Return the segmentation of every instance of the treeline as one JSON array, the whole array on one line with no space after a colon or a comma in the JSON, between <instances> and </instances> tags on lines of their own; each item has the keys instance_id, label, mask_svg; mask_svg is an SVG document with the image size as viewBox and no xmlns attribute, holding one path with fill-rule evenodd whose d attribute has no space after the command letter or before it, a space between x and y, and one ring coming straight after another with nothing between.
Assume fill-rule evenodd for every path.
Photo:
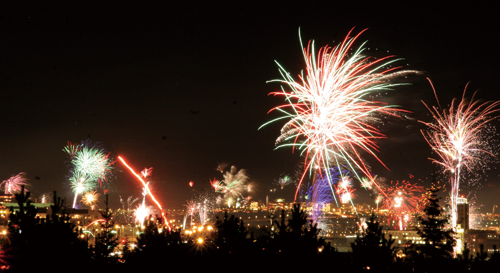
<instances>
[{"instance_id":1,"label":"treeline","mask_svg":"<svg viewBox=\"0 0 500 273\"><path fill-rule=\"evenodd\" d=\"M483 252L473 256L468 253L453 257L454 240L452 231L445 228L447 220L436 196L437 189L432 187L429 191L429 201L425 209L426 217L421 219L423 226L419 233L426 243L402 249L394 247L394 239L385 237L381 225L374 214L352 244L352 253L338 253L325 239L319 236L320 230L307 219L307 215L298 204L294 206L287 220L284 211L278 221L274 218L272 228L258 230L258 234L246 228L243 221L226 213L222 220L217 218L212 230L200 230L196 236L188 236L177 230L170 230L163 225L160 218L146 222L144 232L139 235L136 242L121 242L112 233L114 223L112 215L108 209L102 212L101 230L95 235L95 245L89 246L72 225L68 214L64 213L64 202L55 196L51 214L44 219L36 218L36 208L30 205L29 193L16 194L20 211L10 214L9 233L2 245L0 256L0 266L9 272L30 272L36 270L48 270L52 272L109 272L116 270L123 272L151 272L213 270L225 272L241 271L245 272L254 271L266 272L281 271L297 272L305 270L319 270L361 272L445 272L451 270L455 272L482 272L490 268L500 268L500 253L494 252L491 256ZM119 255L111 255L121 250Z\"/></svg>"}]
</instances>

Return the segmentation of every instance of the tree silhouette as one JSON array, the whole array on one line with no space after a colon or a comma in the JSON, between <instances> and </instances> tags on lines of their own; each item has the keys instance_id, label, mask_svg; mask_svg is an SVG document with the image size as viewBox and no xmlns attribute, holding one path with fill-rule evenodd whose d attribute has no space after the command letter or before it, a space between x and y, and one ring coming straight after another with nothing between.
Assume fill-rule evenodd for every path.
<instances>
[{"instance_id":1,"label":"tree silhouette","mask_svg":"<svg viewBox=\"0 0 500 273\"><path fill-rule=\"evenodd\" d=\"M158 216L154 220L150 215L145 223L144 231L137 237L137 244L130 253L124 255L125 265L127 271L134 272L157 272L159 268L164 268L166 263L166 259L180 265L184 265L188 264L190 268L194 261L193 256L191 251L193 243L189 242L185 243L181 237L181 232L178 230L170 230L165 227Z\"/></svg>"},{"instance_id":2,"label":"tree silhouette","mask_svg":"<svg viewBox=\"0 0 500 273\"><path fill-rule=\"evenodd\" d=\"M436 259L443 258L451 258L453 255L453 248L456 244L453 230L446 228L449 218L445 213L443 208L439 204L439 199L437 196L437 192L442 188L434 183L432 187L427 189L429 196L427 204L424 208L423 214L417 218L423 228L417 228L417 233L421 236L425 243L425 244L417 246L417 250L426 258L432 258Z\"/></svg>"},{"instance_id":3,"label":"tree silhouette","mask_svg":"<svg viewBox=\"0 0 500 273\"><path fill-rule=\"evenodd\" d=\"M291 215L287 222L284 220L286 219L284 210L281 211L281 217L280 221L274 220L275 231L271 233L270 240L266 247L268 254L278 263L283 265L277 269L284 269L285 264L291 270L297 270L297 266L303 266L297 261L308 261L308 264L316 262L328 255L333 253L334 251L330 244L325 242L324 238L319 237L320 229L317 228L317 224L313 224L312 220L308 221L306 212L302 210L300 204L294 204L291 210Z\"/></svg>"},{"instance_id":4,"label":"tree silhouette","mask_svg":"<svg viewBox=\"0 0 500 273\"><path fill-rule=\"evenodd\" d=\"M445 214L444 209L440 206L437 194L442 187L434 182L431 187L427 189L428 199L422 215L417 218L422 227L417 229L417 234L423 239L424 244L413 245L415 250L412 256L414 262L415 272L442 272L452 267L457 261L453 260L453 249L456 244L453 230L445 227L447 226L449 217Z\"/></svg>"},{"instance_id":5,"label":"tree silhouette","mask_svg":"<svg viewBox=\"0 0 500 273\"><path fill-rule=\"evenodd\" d=\"M366 223L366 227L362 227L362 231L357 235L355 241L351 244L353 256L354 267L360 270L369 270L372 272L386 272L394 260L394 255L397 248L392 246L395 241L392 237L386 238L383 232L383 227L377 219L376 213L372 213L370 218Z\"/></svg>"},{"instance_id":6,"label":"tree silhouette","mask_svg":"<svg viewBox=\"0 0 500 273\"><path fill-rule=\"evenodd\" d=\"M216 231L215 238L215 243L221 253L226 254L233 254L241 252L246 252L248 242L247 237L248 233L245 228L243 220L241 220L232 215L229 218L226 210L222 222L217 216L214 227Z\"/></svg>"},{"instance_id":7,"label":"tree silhouette","mask_svg":"<svg viewBox=\"0 0 500 273\"><path fill-rule=\"evenodd\" d=\"M82 272L87 271L90 260L90 253L86 241L79 239L75 227L70 221L69 215L65 210L65 202L58 197L54 191L54 200L55 204L51 206L52 213L47 215L45 219L41 219L36 216L38 210L29 202L30 192L25 193L24 187L20 193L15 195L19 208L18 212L11 209L9 217L9 243L7 251L8 257L5 259L10 263L12 272L26 272L39 270L41 265L49 265L58 268L66 268L71 271ZM73 268L73 264L79 264L78 268Z\"/></svg>"},{"instance_id":8,"label":"tree silhouette","mask_svg":"<svg viewBox=\"0 0 500 273\"><path fill-rule=\"evenodd\" d=\"M104 211L99 211L104 221L102 222L101 227L101 231L95 234L95 243L93 249L93 257L97 266L100 266L102 270L104 267L109 267L117 262L117 256L111 256L115 249L118 244L118 238L112 233L113 223L113 214L110 210L108 204L108 196L107 194L105 202L106 208Z\"/></svg>"}]
</instances>

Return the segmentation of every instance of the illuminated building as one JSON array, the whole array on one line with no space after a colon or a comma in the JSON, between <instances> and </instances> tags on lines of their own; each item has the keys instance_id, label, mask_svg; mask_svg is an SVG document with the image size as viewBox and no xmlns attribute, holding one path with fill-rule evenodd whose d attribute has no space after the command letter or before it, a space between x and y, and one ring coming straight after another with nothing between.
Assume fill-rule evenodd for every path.
<instances>
[{"instance_id":1,"label":"illuminated building","mask_svg":"<svg viewBox=\"0 0 500 273\"><path fill-rule=\"evenodd\" d=\"M461 197L457 197L457 226L460 225L462 229L466 232L469 230L469 205L466 198Z\"/></svg>"},{"instance_id":2,"label":"illuminated building","mask_svg":"<svg viewBox=\"0 0 500 273\"><path fill-rule=\"evenodd\" d=\"M465 235L465 242L467 245L467 247L470 251L472 255L474 252L479 253L481 252L481 246L483 247L483 251L491 255L495 250L498 251L498 246L500 246L500 235L494 230L469 230Z\"/></svg>"},{"instance_id":3,"label":"illuminated building","mask_svg":"<svg viewBox=\"0 0 500 273\"><path fill-rule=\"evenodd\" d=\"M424 244L425 242L418 233L419 232L415 229L401 230L395 230L392 229L388 230L383 230L384 235L387 240L392 237L395 241L393 246L399 248L407 248L411 246L412 244L416 245L420 244Z\"/></svg>"}]
</instances>

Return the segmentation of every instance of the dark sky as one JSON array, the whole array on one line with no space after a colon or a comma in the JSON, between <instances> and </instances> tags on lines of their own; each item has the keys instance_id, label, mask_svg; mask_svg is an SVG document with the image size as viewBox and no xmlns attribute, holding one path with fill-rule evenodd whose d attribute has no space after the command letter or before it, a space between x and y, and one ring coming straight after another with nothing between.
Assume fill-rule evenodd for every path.
<instances>
[{"instance_id":1,"label":"dark sky","mask_svg":"<svg viewBox=\"0 0 500 273\"><path fill-rule=\"evenodd\" d=\"M20 172L27 172L35 195L56 190L63 196L72 197L65 186L68 169L63 148L67 141L79 142L88 138L102 142L112 156L121 155L139 171L146 167L154 167L153 188L164 206L176 208L209 185L209 179L222 178L215 169L218 163L228 162L246 170L259 189L254 198L263 201L273 181L282 173L293 173L301 158L288 149L272 150L282 124L278 122L259 130L259 126L277 116L266 111L284 102L267 94L280 89L280 84L265 81L281 78L275 60L295 76L300 73L303 63L298 33L299 26L304 42L314 38L317 47L337 44L353 26L356 32L369 28L357 42L367 41L368 52L378 57L390 54L406 59L398 63L406 68L424 71L433 82L443 105L461 95L466 83L470 81L469 92L479 90L478 99L499 100L498 71L500 42L497 37L500 23L493 6L475 4L440 7L414 1L410 4L389 5L372 1L342 2L280 1L259 5L252 2L216 1L196 1L179 4L148 2L103 4L99 1L1 1L0 9L0 181ZM428 158L432 153L419 131L424 127L416 121L390 120L381 130L388 138L380 142L379 156L391 171L386 170L370 157L366 157L374 172L391 180L405 180L411 174L425 181L422 185L427 186L433 167ZM384 96L384 100L413 112L412 118L431 121L420 99L434 105L433 91L424 76L405 78L412 85L398 88ZM491 171L481 181L479 186L464 188L465 193L474 192L488 211L498 202L500 180L497 172ZM141 187L117 161L110 197L113 204L118 204L118 195L140 197ZM292 188L280 194L292 199ZM194 181L194 188L188 186L188 181Z\"/></svg>"}]
</instances>

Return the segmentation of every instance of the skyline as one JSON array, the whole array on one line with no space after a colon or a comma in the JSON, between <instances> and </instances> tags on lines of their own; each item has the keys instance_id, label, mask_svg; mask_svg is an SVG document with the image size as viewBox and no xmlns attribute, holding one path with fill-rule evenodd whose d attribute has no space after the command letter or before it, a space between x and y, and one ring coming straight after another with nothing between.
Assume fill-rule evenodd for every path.
<instances>
[{"instance_id":1,"label":"skyline","mask_svg":"<svg viewBox=\"0 0 500 273\"><path fill-rule=\"evenodd\" d=\"M1 154L0 177L2 181L21 172L27 173L36 195L55 190L68 201L72 198L63 186L68 170L65 154L62 150L68 141L77 143L88 138L102 143L115 159L121 155L137 170L153 167L153 188L164 207L180 207L197 191L210 187L209 179L222 178L216 168L219 163L230 162L244 170L261 189L254 200L262 200L271 185L282 173L293 174L301 158L287 149L272 150L282 124L275 124L256 130L273 117L266 112L284 102L267 94L280 89L280 84L265 82L280 78L275 59L295 77L304 67L298 33L299 26L304 42L314 38L317 47L337 44L353 26L356 33L368 27L354 47L367 40L368 53L376 56L390 54L406 59L398 64L425 72L424 76L408 77L409 86L403 86L383 95L383 99L413 113L410 120L389 119L380 129L388 138L377 142L381 150L377 154L391 171L367 156L374 173L393 181L408 180L409 174L427 181L421 186L428 187L433 166L430 160L431 150L419 130L425 127L417 121L432 121L421 100L436 106L434 95L425 76L431 79L442 104L447 106L453 97L460 97L469 80L468 95L478 90L477 99L500 100L494 66L500 59L497 49L500 44L493 36L497 19L487 7L456 6L454 12L420 6L361 5L355 8L346 3L311 6L270 4L264 7L223 3L211 4L161 4L113 7L91 2L84 5L70 5L1 3L0 28L0 89L2 93L0 114ZM114 168L122 170L113 181L109 199L119 205L118 195L139 197L142 191L139 185L117 161ZM477 190L480 202L490 207L498 203L499 171L492 169L478 186L466 190ZM399 11L412 8L410 15Z\"/></svg>"}]
</instances>

